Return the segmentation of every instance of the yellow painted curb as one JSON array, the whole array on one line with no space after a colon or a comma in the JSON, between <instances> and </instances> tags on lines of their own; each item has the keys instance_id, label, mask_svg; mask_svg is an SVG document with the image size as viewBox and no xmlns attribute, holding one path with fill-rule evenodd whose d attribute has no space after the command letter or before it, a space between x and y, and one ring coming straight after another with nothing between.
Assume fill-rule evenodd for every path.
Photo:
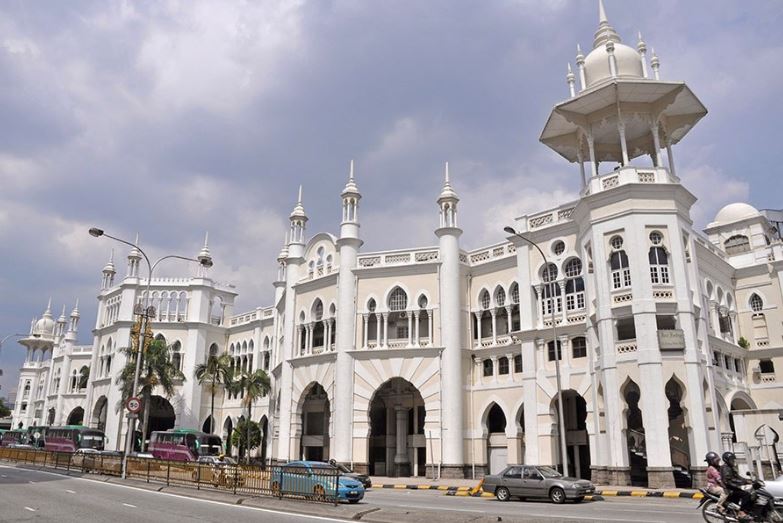
<instances>
[{"instance_id":1,"label":"yellow painted curb","mask_svg":"<svg viewBox=\"0 0 783 523\"><path fill-rule=\"evenodd\" d=\"M406 489L407 485L403 484L395 484L393 488L398 489Z\"/></svg>"},{"instance_id":2,"label":"yellow painted curb","mask_svg":"<svg viewBox=\"0 0 783 523\"><path fill-rule=\"evenodd\" d=\"M631 496L645 497L647 496L647 492L645 491L631 491Z\"/></svg>"},{"instance_id":3,"label":"yellow painted curb","mask_svg":"<svg viewBox=\"0 0 783 523\"><path fill-rule=\"evenodd\" d=\"M705 496L700 492L698 492L693 495L693 499L701 499Z\"/></svg>"},{"instance_id":4,"label":"yellow painted curb","mask_svg":"<svg viewBox=\"0 0 783 523\"><path fill-rule=\"evenodd\" d=\"M601 495L606 496L617 496L617 491L603 490L605 491L601 491Z\"/></svg>"},{"instance_id":5,"label":"yellow painted curb","mask_svg":"<svg viewBox=\"0 0 783 523\"><path fill-rule=\"evenodd\" d=\"M448 486L440 485L441 486L437 486L437 490L448 490Z\"/></svg>"},{"instance_id":6,"label":"yellow painted curb","mask_svg":"<svg viewBox=\"0 0 783 523\"><path fill-rule=\"evenodd\" d=\"M663 497L668 498L679 498L680 496L679 492L675 492L667 491L668 492L663 492Z\"/></svg>"}]
</instances>

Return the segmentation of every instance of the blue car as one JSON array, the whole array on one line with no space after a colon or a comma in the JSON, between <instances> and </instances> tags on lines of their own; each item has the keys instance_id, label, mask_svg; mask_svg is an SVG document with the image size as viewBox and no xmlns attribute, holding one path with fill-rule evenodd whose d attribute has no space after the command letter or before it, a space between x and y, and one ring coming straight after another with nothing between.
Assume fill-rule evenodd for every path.
<instances>
[{"instance_id":1,"label":"blue car","mask_svg":"<svg viewBox=\"0 0 783 523\"><path fill-rule=\"evenodd\" d=\"M312 497L320 500L332 499L336 496L339 501L346 501L350 503L357 503L364 497L365 491L362 483L351 477L340 475L337 468L327 463L314 461L292 461L282 466L273 474L271 487L274 495L295 495Z\"/></svg>"}]
</instances>

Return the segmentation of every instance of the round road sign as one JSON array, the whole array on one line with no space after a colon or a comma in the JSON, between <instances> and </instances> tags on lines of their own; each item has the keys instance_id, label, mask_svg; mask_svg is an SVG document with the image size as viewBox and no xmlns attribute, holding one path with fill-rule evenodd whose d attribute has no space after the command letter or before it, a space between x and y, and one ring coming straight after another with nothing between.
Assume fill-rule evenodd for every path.
<instances>
[{"instance_id":1,"label":"round road sign","mask_svg":"<svg viewBox=\"0 0 783 523\"><path fill-rule=\"evenodd\" d=\"M137 414L140 412L142 404L140 398L136 397L132 397L127 400L126 405L127 410L132 413Z\"/></svg>"}]
</instances>

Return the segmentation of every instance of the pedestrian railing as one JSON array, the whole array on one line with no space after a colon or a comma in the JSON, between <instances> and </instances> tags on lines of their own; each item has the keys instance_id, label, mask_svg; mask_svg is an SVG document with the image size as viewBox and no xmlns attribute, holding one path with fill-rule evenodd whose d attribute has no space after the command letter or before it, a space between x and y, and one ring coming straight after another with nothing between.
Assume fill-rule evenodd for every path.
<instances>
[{"instance_id":1,"label":"pedestrian railing","mask_svg":"<svg viewBox=\"0 0 783 523\"><path fill-rule=\"evenodd\" d=\"M171 461L148 458L129 457L127 461L126 477L145 481L149 483L163 483L169 486L179 486L199 489L208 489L252 496L272 496L280 498L292 498L311 501L338 503L339 470L329 466L307 468L293 465L276 465L272 466L213 464ZM84 454L48 451L37 449L21 449L0 447L0 459L9 461L89 474L99 474L119 477L122 473L122 457L118 454Z\"/></svg>"}]
</instances>

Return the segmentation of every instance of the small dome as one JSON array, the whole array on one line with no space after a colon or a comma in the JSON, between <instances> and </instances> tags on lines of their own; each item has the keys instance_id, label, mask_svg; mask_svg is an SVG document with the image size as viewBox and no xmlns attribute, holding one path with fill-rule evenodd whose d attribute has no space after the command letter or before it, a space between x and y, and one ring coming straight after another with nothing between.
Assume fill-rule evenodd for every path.
<instances>
[{"instance_id":1,"label":"small dome","mask_svg":"<svg viewBox=\"0 0 783 523\"><path fill-rule=\"evenodd\" d=\"M638 51L622 43L614 42L614 54L617 65L617 74L619 78L644 78L641 60L641 56ZM609 56L605 45L600 45L591 51L585 58L585 78L587 83L587 87L591 87L601 81L612 77L609 65Z\"/></svg>"},{"instance_id":2,"label":"small dome","mask_svg":"<svg viewBox=\"0 0 783 523\"><path fill-rule=\"evenodd\" d=\"M737 202L724 206L717 214L713 223L716 225L726 224L736 222L748 218L760 216L760 212L756 208L746 203Z\"/></svg>"},{"instance_id":3,"label":"small dome","mask_svg":"<svg viewBox=\"0 0 783 523\"><path fill-rule=\"evenodd\" d=\"M42 336L52 336L54 331L55 322L50 315L46 315L38 320L35 324L33 329L33 333Z\"/></svg>"}]
</instances>

